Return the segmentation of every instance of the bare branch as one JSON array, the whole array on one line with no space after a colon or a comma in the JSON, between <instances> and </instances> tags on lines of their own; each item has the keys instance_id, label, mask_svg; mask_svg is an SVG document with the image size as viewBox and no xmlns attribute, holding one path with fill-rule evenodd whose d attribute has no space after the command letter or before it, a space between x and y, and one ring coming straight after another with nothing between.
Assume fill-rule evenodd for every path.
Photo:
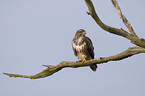
<instances>
[{"instance_id":1,"label":"bare branch","mask_svg":"<svg viewBox=\"0 0 145 96\"><path fill-rule=\"evenodd\" d=\"M113 3L115 8L116 8L121 18L127 27L129 29L130 33L122 29L118 29L104 24L100 19L96 13L95 9L91 0L85 0L85 1L87 5L89 10L88 14L92 16L92 17L101 28L111 33L121 36L130 40L131 40L132 43L138 45L138 46L129 48L125 51L119 54L113 56L107 57L101 57L98 59L94 59L83 62L65 62L67 61L62 62L55 66L49 65L43 65L47 68L41 72L35 75L31 75L31 76L15 74L4 73L2 73L11 77L18 77L25 78L36 79L43 78L49 76L50 76L55 73L59 71L64 68L73 68L84 67L89 66L95 63L98 64L107 63L109 61L118 61L132 56L136 54L143 53L145 53L145 39L141 38L138 38L134 31L132 27L129 23L127 19L125 18L121 12L121 10L116 2L116 0L112 0Z\"/></svg>"},{"instance_id":2,"label":"bare branch","mask_svg":"<svg viewBox=\"0 0 145 96\"><path fill-rule=\"evenodd\" d=\"M55 73L59 71L64 68L70 67L73 68L84 67L89 66L95 63L98 64L107 63L109 61L116 61L124 59L132 56L136 54L143 53L145 53L145 49L140 47L131 47L129 48L125 51L119 54L113 56L107 57L103 57L102 59L102 57L98 59L94 59L84 62L62 62L59 64L55 66L48 65L44 65L45 67L49 67L47 68L41 72L35 75L34 75L29 76L16 74L2 73L11 77L18 77L25 78L36 79L43 78L49 76L50 76Z\"/></svg>"},{"instance_id":3,"label":"bare branch","mask_svg":"<svg viewBox=\"0 0 145 96\"><path fill-rule=\"evenodd\" d=\"M133 28L125 16L123 15L121 10L119 6L117 1L115 0L111 0L114 7L119 15L123 22L126 26L131 34L137 37L136 33L134 32Z\"/></svg>"},{"instance_id":4,"label":"bare branch","mask_svg":"<svg viewBox=\"0 0 145 96\"><path fill-rule=\"evenodd\" d=\"M90 0L85 0L86 3L89 10L89 12L87 12L89 16L90 14L92 17L100 27L104 30L113 34L121 36L132 41L130 42L138 46L145 48L145 39L136 37L135 35L130 34L126 31L122 29L118 29L107 25L102 22L98 16L93 5L92 1Z\"/></svg>"}]
</instances>

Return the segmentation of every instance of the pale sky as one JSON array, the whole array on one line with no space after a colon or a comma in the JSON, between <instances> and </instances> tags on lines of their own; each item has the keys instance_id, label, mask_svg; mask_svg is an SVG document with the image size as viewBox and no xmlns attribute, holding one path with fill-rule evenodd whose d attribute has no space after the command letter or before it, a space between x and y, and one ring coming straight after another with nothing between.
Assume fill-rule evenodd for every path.
<instances>
[{"instance_id":1,"label":"pale sky","mask_svg":"<svg viewBox=\"0 0 145 96\"><path fill-rule=\"evenodd\" d=\"M121 61L113 62L109 62L104 64L98 65L98 71L94 72L88 67L72 69L74 68L67 68L60 71L49 77L44 78L35 80L20 78L11 78L2 74L4 72L28 75L33 75L45 69L42 65L46 64L55 65L59 64L62 61L77 61L77 57L75 57L71 45L71 41L74 36L76 31L81 28L85 29L87 33L86 35L92 40L95 50L95 58L112 56L113 55L120 53L124 51L129 47L136 46L132 44L131 45L130 41L122 37L111 34L101 29L94 21L90 16L85 13L89 10L88 9L84 1L85 0L0 0L0 45L1 43L0 52L0 79L1 85L0 83L1 96L145 96L145 54L139 54L127 59ZM127 18L130 22L138 36L141 38L145 38L144 26L145 18L145 0L117 0L121 8L123 13ZM113 6L110 0L92 0L94 4L96 10L101 19L105 24L118 28L122 28L128 31L122 22L119 16Z\"/></svg>"}]
</instances>

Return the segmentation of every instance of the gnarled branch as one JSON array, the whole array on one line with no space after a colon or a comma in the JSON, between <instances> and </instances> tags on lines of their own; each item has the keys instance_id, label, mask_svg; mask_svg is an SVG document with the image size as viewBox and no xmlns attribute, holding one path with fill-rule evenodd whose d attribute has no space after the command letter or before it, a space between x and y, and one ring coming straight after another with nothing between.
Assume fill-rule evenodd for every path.
<instances>
[{"instance_id":1,"label":"gnarled branch","mask_svg":"<svg viewBox=\"0 0 145 96\"><path fill-rule=\"evenodd\" d=\"M131 34L137 37L136 33L134 32L133 28L125 16L123 15L121 10L119 6L117 1L115 0L111 0L114 7L122 20L125 25L128 29Z\"/></svg>"},{"instance_id":2,"label":"gnarled branch","mask_svg":"<svg viewBox=\"0 0 145 96\"><path fill-rule=\"evenodd\" d=\"M85 0L85 1L87 5L89 10L88 14L92 16L92 17L100 27L104 30L113 34L115 34L126 38L127 39L131 40L132 43L138 46L145 48L145 39L137 37L136 34L133 33L131 34L130 34L126 31L121 28L122 29L118 29L107 25L102 22L98 16L93 5L92 1L90 0ZM125 25L129 26L129 24L126 24L129 22L125 22L124 21ZM117 0L112 0L113 4L117 4L114 2ZM132 34L133 34L135 34L133 36ZM132 26L131 28L133 29ZM124 17L125 19L125 16ZM130 31L130 28L129 29Z\"/></svg>"},{"instance_id":3,"label":"gnarled branch","mask_svg":"<svg viewBox=\"0 0 145 96\"><path fill-rule=\"evenodd\" d=\"M14 74L4 73L4 74L9 76L12 77L18 77L25 78L36 79L43 78L49 76L50 76L55 73L59 71L64 68L69 68L67 67L75 68L89 66L95 63L98 64L107 63L109 61L118 61L132 56L136 54L143 53L145 53L145 49L140 47L131 47L129 48L125 51L119 54L113 56L107 57L103 57L102 59L102 57L98 59L93 59L88 61L82 62L68 62L64 61L59 64L55 66L47 65L43 65L47 67L48 68L39 73L35 75L28 76L24 75Z\"/></svg>"},{"instance_id":4,"label":"gnarled branch","mask_svg":"<svg viewBox=\"0 0 145 96\"><path fill-rule=\"evenodd\" d=\"M88 61L82 62L68 62L64 61L55 66L49 65L43 65L47 68L41 72L35 75L31 75L31 76L15 74L4 73L2 73L11 77L16 77L27 78L34 79L43 78L49 76L50 76L55 73L61 70L61 69L70 67L73 68L84 67L89 66L95 63L98 64L107 63L109 61L116 61L124 59L132 56L136 54L143 53L145 53L145 39L137 37L137 36L129 22L122 13L120 8L119 8L118 4L116 0L112 0L112 2L114 6L124 23L128 29L130 33L122 29L118 29L107 25L102 22L96 13L95 9L91 0L85 0L85 1L87 5L89 10L88 14L92 16L92 17L96 22L102 29L114 34L121 36L130 40L131 40L132 43L138 45L138 46L129 48L125 51L119 54L113 56L100 58L98 59L93 59Z\"/></svg>"}]
</instances>

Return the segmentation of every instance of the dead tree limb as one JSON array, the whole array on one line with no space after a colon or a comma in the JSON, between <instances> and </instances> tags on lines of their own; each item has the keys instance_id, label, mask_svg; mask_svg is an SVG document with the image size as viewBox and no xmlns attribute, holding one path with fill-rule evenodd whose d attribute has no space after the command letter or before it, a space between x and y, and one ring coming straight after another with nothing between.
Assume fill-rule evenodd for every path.
<instances>
[{"instance_id":1,"label":"dead tree limb","mask_svg":"<svg viewBox=\"0 0 145 96\"><path fill-rule=\"evenodd\" d=\"M121 10L119 6L117 1L115 0L111 0L114 7L122 20L125 25L128 29L131 34L137 37L138 37L134 31L133 28L125 16L123 15Z\"/></svg>"},{"instance_id":2,"label":"dead tree limb","mask_svg":"<svg viewBox=\"0 0 145 96\"><path fill-rule=\"evenodd\" d=\"M47 65L43 65L48 68L39 73L38 74L29 76L16 74L2 73L6 75L7 75L11 77L18 77L25 78L36 79L43 78L49 76L50 76L55 73L59 71L64 68L69 68L69 67L73 68L84 67L89 66L95 63L98 64L106 63L110 61L117 61L122 60L126 58L130 57L136 54L143 53L145 53L145 49L137 46L135 47L131 47L129 48L125 51L116 55L108 57L103 57L102 59L102 57L98 59L93 59L88 61L82 62L68 62L64 61L55 66Z\"/></svg>"},{"instance_id":3,"label":"dead tree limb","mask_svg":"<svg viewBox=\"0 0 145 96\"><path fill-rule=\"evenodd\" d=\"M92 17L99 26L104 30L113 34L121 36L132 41L130 42L138 46L145 48L145 39L137 37L135 33L133 33L131 34L121 28L122 29L115 28L107 25L102 22L98 16L93 5L92 1L90 0L85 0L86 3L89 10L88 15L91 15ZM130 22L125 21L127 22L124 22L126 26L130 29L129 30L131 29L127 26L131 26L130 24L126 24ZM116 3L115 1L117 0L112 0L113 4L117 4ZM131 33L133 31L134 32L132 29ZM133 29L132 26L131 28ZM125 16L124 17L125 19Z\"/></svg>"},{"instance_id":4,"label":"dead tree limb","mask_svg":"<svg viewBox=\"0 0 145 96\"><path fill-rule=\"evenodd\" d=\"M34 79L43 78L49 76L50 76L55 73L59 71L64 68L73 68L84 67L89 66L95 63L98 64L106 63L110 61L117 61L122 60L124 59L140 53L145 53L145 39L141 38L138 37L134 31L131 25L124 15L123 15L119 6L116 0L112 0L112 2L114 6L121 18L124 23L128 29L130 33L122 29L118 29L107 25L102 22L98 16L93 5L93 4L91 0L85 0L85 1L87 5L89 10L88 14L92 16L92 17L100 27L104 30L113 34L118 35L130 40L134 44L138 46L134 47L131 47L127 49L127 50L123 52L113 56L105 57L97 59L93 59L88 61L82 62L68 62L64 61L55 66L49 65L43 65L47 68L41 72L35 75L31 75L31 76L15 74L4 73L2 73L11 77L16 77L27 78Z\"/></svg>"}]
</instances>

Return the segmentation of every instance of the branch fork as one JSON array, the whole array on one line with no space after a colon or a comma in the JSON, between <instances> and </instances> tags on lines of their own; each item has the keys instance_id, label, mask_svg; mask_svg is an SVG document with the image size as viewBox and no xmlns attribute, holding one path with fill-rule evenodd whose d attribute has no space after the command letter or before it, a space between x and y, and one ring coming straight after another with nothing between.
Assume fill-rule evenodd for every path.
<instances>
[{"instance_id":1,"label":"branch fork","mask_svg":"<svg viewBox=\"0 0 145 96\"><path fill-rule=\"evenodd\" d=\"M84 67L89 66L95 63L97 64L101 64L106 63L110 61L117 61L122 60L124 59L140 53L145 53L145 39L141 38L138 37L134 31L133 28L129 22L126 18L122 13L120 8L116 0L111 0L113 5L123 22L127 28L128 28L129 32L126 31L121 28L122 29L119 29L106 25L101 21L96 12L92 2L91 0L85 0L87 6L89 10L90 11L86 13L91 16L102 29L106 31L116 35L121 36L129 40L134 44L138 46L134 47L130 47L125 51L116 55L107 57L101 57L98 59L94 59L83 62L70 62L64 61L55 66L49 65L42 65L48 68L46 68L46 69L41 72L34 75L29 76L25 75L14 74L6 73L2 73L10 77L19 77L24 78L37 79L46 77L50 76L59 71L63 69L64 68L73 68Z\"/></svg>"}]
</instances>

